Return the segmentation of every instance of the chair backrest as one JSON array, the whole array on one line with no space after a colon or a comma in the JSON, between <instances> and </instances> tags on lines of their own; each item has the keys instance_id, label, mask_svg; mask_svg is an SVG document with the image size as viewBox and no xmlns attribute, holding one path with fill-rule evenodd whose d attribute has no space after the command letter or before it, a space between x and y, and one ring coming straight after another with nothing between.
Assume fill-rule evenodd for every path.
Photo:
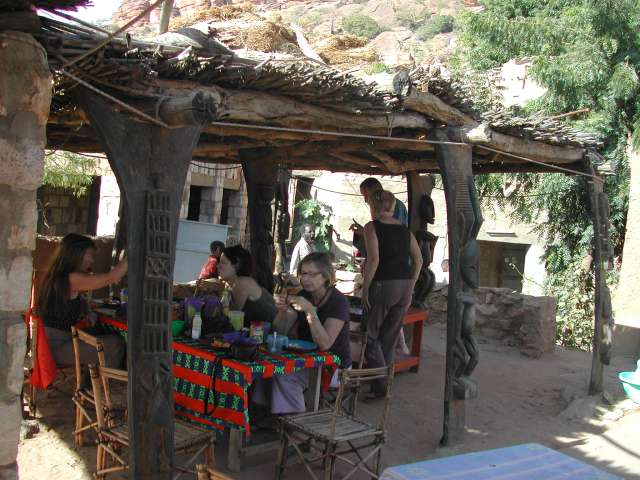
<instances>
[{"instance_id":1,"label":"chair backrest","mask_svg":"<svg viewBox=\"0 0 640 480\"><path fill-rule=\"evenodd\" d=\"M73 326L71 328L72 341L74 349L75 374L76 376L76 391L80 390L82 386L82 367L80 357L80 342L83 342L96 349L98 361L98 364L102 367L104 367L106 363L104 351L104 345L101 339ZM104 380L105 395L108 401L111 401L107 380Z\"/></svg>"},{"instance_id":2,"label":"chair backrest","mask_svg":"<svg viewBox=\"0 0 640 480\"><path fill-rule=\"evenodd\" d=\"M104 428L108 425L105 413L112 411L113 407L110 394L108 393L109 387L108 380L113 380L121 382L125 384L128 382L128 375L127 371L105 367L93 364L89 364L89 369L94 398L96 406L96 414L99 428Z\"/></svg>"},{"instance_id":3,"label":"chair backrest","mask_svg":"<svg viewBox=\"0 0 640 480\"><path fill-rule=\"evenodd\" d=\"M342 399L347 392L353 392L355 402L357 402L357 396L363 385L368 384L377 380L386 380L386 389L383 408L378 423L378 429L385 430L391 396L391 392L394 375L394 365L382 367L363 369L358 369L344 370L341 372L340 385L335 403L331 422L330 437L335 438L335 428L336 420L343 414L342 403Z\"/></svg>"},{"instance_id":4,"label":"chair backrest","mask_svg":"<svg viewBox=\"0 0 640 480\"><path fill-rule=\"evenodd\" d=\"M360 350L357 361L358 365L358 368L362 369L365 361L366 348L367 340L367 336L366 331L358 330L350 330L350 341L360 345Z\"/></svg>"}]
</instances>

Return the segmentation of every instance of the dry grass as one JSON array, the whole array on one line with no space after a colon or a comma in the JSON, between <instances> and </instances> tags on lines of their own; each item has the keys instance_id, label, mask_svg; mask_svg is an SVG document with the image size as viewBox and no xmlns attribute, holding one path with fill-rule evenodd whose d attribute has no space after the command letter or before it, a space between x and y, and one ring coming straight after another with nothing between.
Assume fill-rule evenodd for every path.
<instances>
[{"instance_id":1,"label":"dry grass","mask_svg":"<svg viewBox=\"0 0 640 480\"><path fill-rule=\"evenodd\" d=\"M247 14L255 14L255 6L250 3L246 3L239 5L227 5L220 7L215 6L201 9L191 15L183 17L176 17L171 20L170 29L175 30L193 25L196 23L204 21L220 21L237 19Z\"/></svg>"},{"instance_id":2,"label":"dry grass","mask_svg":"<svg viewBox=\"0 0 640 480\"><path fill-rule=\"evenodd\" d=\"M368 40L362 37L346 34L348 35L334 35L323 40L317 43L314 48L324 61L331 65L354 65L362 63L370 63L378 61L379 57L374 48L368 46Z\"/></svg>"},{"instance_id":3,"label":"dry grass","mask_svg":"<svg viewBox=\"0 0 640 480\"><path fill-rule=\"evenodd\" d=\"M288 47L287 44L296 44L296 38L294 32L290 30L282 24L273 22L265 22L257 26L249 29L241 33L244 45L246 48L263 52L273 52L281 50Z\"/></svg>"}]
</instances>

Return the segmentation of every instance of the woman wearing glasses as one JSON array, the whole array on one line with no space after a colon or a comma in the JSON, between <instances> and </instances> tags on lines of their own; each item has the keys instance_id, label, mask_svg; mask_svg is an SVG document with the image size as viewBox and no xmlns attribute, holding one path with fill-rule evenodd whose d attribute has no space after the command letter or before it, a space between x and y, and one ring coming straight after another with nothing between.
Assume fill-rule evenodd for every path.
<instances>
[{"instance_id":1,"label":"woman wearing glasses","mask_svg":"<svg viewBox=\"0 0 640 480\"><path fill-rule=\"evenodd\" d=\"M291 337L314 342L321 351L330 351L340 358L342 368L351 368L351 360L349 333L349 303L345 296L334 287L335 275L330 256L326 253L315 252L308 255L299 263L297 271L303 290L296 296L276 295L276 304L279 310L273 325L277 332ZM278 414L297 413L305 411L304 397L303 393L308 383L308 370L272 378L270 395L264 385L257 386L253 396L254 402L261 404L270 403L272 413Z\"/></svg>"}]
</instances>

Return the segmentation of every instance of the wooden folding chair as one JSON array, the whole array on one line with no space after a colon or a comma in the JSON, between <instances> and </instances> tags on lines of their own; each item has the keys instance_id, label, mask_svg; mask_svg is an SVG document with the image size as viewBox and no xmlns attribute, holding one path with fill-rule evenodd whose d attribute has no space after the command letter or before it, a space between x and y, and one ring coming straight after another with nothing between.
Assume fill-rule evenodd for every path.
<instances>
[{"instance_id":1,"label":"wooden folding chair","mask_svg":"<svg viewBox=\"0 0 640 480\"><path fill-rule=\"evenodd\" d=\"M367 341L366 331L359 329L357 330L350 330L350 343L354 343L359 345L359 352L358 359L353 363L352 368L363 368L365 357ZM343 411L348 415L355 416L357 407L357 398L359 394L360 384L352 386L354 390L344 392L342 400ZM323 407L330 409L334 407L337 396L338 389L329 389L329 392L324 392L322 397Z\"/></svg>"},{"instance_id":2,"label":"wooden folding chair","mask_svg":"<svg viewBox=\"0 0 640 480\"><path fill-rule=\"evenodd\" d=\"M108 474L127 471L129 467L128 457L129 437L129 431L128 424L124 422L107 422L107 413L114 407L110 403L110 396L104 395L103 390L109 390L109 379L127 384L128 376L126 371L93 365L89 365L93 394L95 400L98 429L97 463L95 476L97 480L105 480ZM183 473L197 474L195 470L188 468L204 452L207 469L214 471L214 433L175 419L174 426L174 453L184 453L195 448L195 452L184 466L173 466L175 473L172 479L177 480Z\"/></svg>"},{"instance_id":3,"label":"wooden folding chair","mask_svg":"<svg viewBox=\"0 0 640 480\"><path fill-rule=\"evenodd\" d=\"M38 334L39 324L43 320L36 315L26 314L28 322L27 327L27 348L24 366L24 381L21 396L21 402L23 406L23 417L26 411L30 417L35 417L37 412L37 390L39 389L32 384L33 370L37 361L38 353ZM55 383L66 382L74 367L67 365L58 365L54 384L49 385L45 391L45 395L48 396L49 391L56 389Z\"/></svg>"},{"instance_id":4,"label":"wooden folding chair","mask_svg":"<svg viewBox=\"0 0 640 480\"><path fill-rule=\"evenodd\" d=\"M287 450L290 445L294 447L295 452L312 478L319 480L311 466L316 462L322 462L325 479L333 479L336 459L351 465L351 470L342 478L346 480L360 470L373 478L379 479L381 458L381 450L386 440L386 421L388 413L393 379L393 366L380 368L345 370L341 373L341 382L335 404L333 409L285 417L281 417L281 442L278 463L276 467L276 478L281 479L287 463ZM346 392L355 391L356 400L361 386L372 381L387 379L387 389L378 425L373 425L344 413L341 400ZM299 445L309 446L311 459L305 456ZM368 465L372 459L376 463L372 466ZM358 460L349 457L354 454ZM365 442L356 446L355 442Z\"/></svg>"},{"instance_id":5,"label":"wooden folding chair","mask_svg":"<svg viewBox=\"0 0 640 480\"><path fill-rule=\"evenodd\" d=\"M84 446L84 431L91 429L97 429L97 419L95 413L95 401L92 390L87 386L82 386L82 365L80 359L80 342L83 342L96 349L99 366L105 367L105 362L104 345L100 338L93 336L82 330L72 326L71 331L74 350L74 364L76 381L74 393L72 400L76 406L75 415L74 442L76 446ZM111 405L110 389L103 378L103 386L107 404Z\"/></svg>"}]
</instances>

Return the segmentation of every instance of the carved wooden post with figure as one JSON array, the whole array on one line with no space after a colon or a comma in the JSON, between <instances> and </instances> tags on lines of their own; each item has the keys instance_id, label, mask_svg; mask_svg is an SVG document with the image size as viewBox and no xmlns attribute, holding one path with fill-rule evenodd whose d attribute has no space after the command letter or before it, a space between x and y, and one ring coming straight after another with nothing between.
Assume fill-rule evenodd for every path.
<instances>
[{"instance_id":1,"label":"carved wooden post with figure","mask_svg":"<svg viewBox=\"0 0 640 480\"><path fill-rule=\"evenodd\" d=\"M593 395L603 392L603 365L609 365L611 357L612 339L614 321L610 291L606 283L606 272L613 257L613 253L609 238L609 204L607 196L603 190L603 180L597 177L590 180L590 202L594 233L593 246L594 278L594 332L592 352L592 364L589 387L589 394ZM595 177L596 173L590 162L587 162L586 171Z\"/></svg>"},{"instance_id":2,"label":"carved wooden post with figure","mask_svg":"<svg viewBox=\"0 0 640 480\"><path fill-rule=\"evenodd\" d=\"M407 179L408 197L409 229L413 232L420 248L423 259L423 265L414 289L413 306L427 310L427 298L435 286L435 276L430 268L433 258L433 254L438 237L428 231L428 224L433 224L435 220L435 210L430 196L434 186L434 180L432 176L422 176L417 172L409 172L405 175Z\"/></svg>"},{"instance_id":3,"label":"carved wooden post with figure","mask_svg":"<svg viewBox=\"0 0 640 480\"><path fill-rule=\"evenodd\" d=\"M479 356L478 346L473 334L475 319L475 301L473 290L479 286L479 246L476 238L483 221L475 187L472 169L472 150L470 146L462 145L446 145L438 144L436 148L445 191L449 245L449 275L447 321L447 342L443 433L441 445L449 445L462 439L465 425L465 400L477 397L477 384L470 376L477 365ZM433 135L437 141L447 141L449 137L442 131L436 130Z\"/></svg>"},{"instance_id":4,"label":"carved wooden post with figure","mask_svg":"<svg viewBox=\"0 0 640 480\"><path fill-rule=\"evenodd\" d=\"M273 293L274 285L273 273L274 261L274 246L272 230L273 224L273 218L272 203L275 197L278 175L277 165L270 161L272 153L269 149L244 149L239 153L246 182L249 210L251 252L255 267L255 277L257 282L269 291Z\"/></svg>"},{"instance_id":5,"label":"carved wooden post with figure","mask_svg":"<svg viewBox=\"0 0 640 480\"><path fill-rule=\"evenodd\" d=\"M126 204L127 253L129 260L128 281L129 297L127 307L128 333L127 342L128 364L128 416L130 435L129 464L130 477L139 480L172 478L173 452L173 399L170 314L178 214L183 187L193 150L197 144L202 124L209 116L211 111L205 97L199 94L179 99L162 99L163 104L156 107L160 120L173 128L146 123L114 110L112 104L91 92L78 87L78 99L108 157ZM154 110L152 104L145 110Z\"/></svg>"}]
</instances>

